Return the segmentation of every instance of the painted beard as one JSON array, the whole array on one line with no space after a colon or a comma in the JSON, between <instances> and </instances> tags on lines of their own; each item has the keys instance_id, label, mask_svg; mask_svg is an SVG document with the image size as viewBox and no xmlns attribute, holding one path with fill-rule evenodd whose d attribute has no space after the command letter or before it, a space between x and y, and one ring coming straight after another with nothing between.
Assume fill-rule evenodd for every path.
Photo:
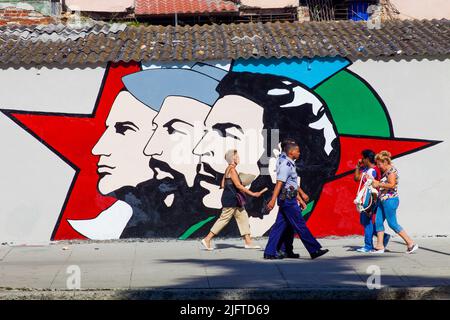
<instances>
[{"instance_id":1,"label":"painted beard","mask_svg":"<svg viewBox=\"0 0 450 320\"><path fill-rule=\"evenodd\" d=\"M200 182L202 181L219 186L221 182L224 175L223 173L220 173L214 170L208 163L204 162L203 162L197 165L197 174L196 176L194 185L196 185L200 186Z\"/></svg>"},{"instance_id":2,"label":"painted beard","mask_svg":"<svg viewBox=\"0 0 450 320\"><path fill-rule=\"evenodd\" d=\"M152 158L149 163L150 168L155 172L155 178L144 182L134 188L125 186L111 195L128 203L133 209L133 215L123 232L120 238L149 238L153 237L168 238L178 238L189 228L193 225L211 216L217 214L217 210L212 210L204 207L202 201L203 197L209 192L200 186L200 179L196 179L192 188L188 187L186 180L184 175L174 170L165 162ZM168 174L161 179L157 179L158 174L162 175L162 172ZM173 197L169 204L164 200L169 197Z\"/></svg>"}]
</instances>

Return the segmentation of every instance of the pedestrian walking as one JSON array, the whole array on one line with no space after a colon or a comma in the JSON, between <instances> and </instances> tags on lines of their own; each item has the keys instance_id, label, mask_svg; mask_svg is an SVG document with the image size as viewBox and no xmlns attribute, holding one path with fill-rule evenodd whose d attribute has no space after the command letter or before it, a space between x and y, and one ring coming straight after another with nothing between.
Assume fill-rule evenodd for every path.
<instances>
[{"instance_id":1,"label":"pedestrian walking","mask_svg":"<svg viewBox=\"0 0 450 320\"><path fill-rule=\"evenodd\" d=\"M407 247L407 253L412 253L418 249L418 245L414 243L403 228L397 223L397 210L399 206L399 196L398 192L399 178L398 170L393 165L390 152L386 151L382 151L376 155L376 161L381 173L381 180L374 180L372 185L380 190L375 222L377 235L377 243L374 252L379 253L384 253L385 249L383 242L385 230L384 227L384 221L387 220L389 227L397 233L404 241Z\"/></svg>"},{"instance_id":2,"label":"pedestrian walking","mask_svg":"<svg viewBox=\"0 0 450 320\"><path fill-rule=\"evenodd\" d=\"M377 235L375 228L375 215L377 208L377 195L371 194L367 196L372 197L371 201L372 205L365 210L360 212L360 222L364 229L364 246L355 250L359 252L366 253L374 251L373 241L373 237ZM361 152L361 157L358 161L354 175L354 180L362 185L366 183L368 179L380 180L381 176L380 169L377 167L375 159L376 154L373 150L367 149ZM383 239L383 244L386 249L390 238L389 234L385 233Z\"/></svg>"},{"instance_id":3,"label":"pedestrian walking","mask_svg":"<svg viewBox=\"0 0 450 320\"><path fill-rule=\"evenodd\" d=\"M256 197L260 197L265 190L258 192L252 192L243 185L236 169L240 161L239 155L236 149L231 149L225 155L225 159L228 164L221 183L221 187L223 188L223 193L221 199L222 207L222 213L211 229L209 233L205 238L201 240L202 245L208 250L213 250L211 244L211 240L220 233L220 232L230 221L233 216L236 220L240 233L244 240L246 249L260 249L261 247L253 244L250 235L251 234L248 214L245 209L245 195Z\"/></svg>"},{"instance_id":4,"label":"pedestrian walking","mask_svg":"<svg viewBox=\"0 0 450 320\"><path fill-rule=\"evenodd\" d=\"M286 161L280 164L277 174L277 180L272 197L267 206L269 211L273 209L277 200L279 211L275 222L270 231L267 245L264 254L264 259L283 259L285 256L277 254L277 247L288 225L293 228L294 232L298 234L302 242L313 259L321 256L329 251L326 249L322 249L321 245L314 237L309 230L303 217L299 206L298 199L299 188L298 183L298 177L296 169L295 162L300 156L300 149L298 143L291 143L286 146Z\"/></svg>"}]
</instances>

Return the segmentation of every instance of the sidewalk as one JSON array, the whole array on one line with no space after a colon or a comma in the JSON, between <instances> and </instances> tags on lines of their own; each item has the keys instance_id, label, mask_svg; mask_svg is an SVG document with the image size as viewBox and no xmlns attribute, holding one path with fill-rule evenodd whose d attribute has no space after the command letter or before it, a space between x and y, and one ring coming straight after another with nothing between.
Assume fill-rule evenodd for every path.
<instances>
[{"instance_id":1,"label":"sidewalk","mask_svg":"<svg viewBox=\"0 0 450 320\"><path fill-rule=\"evenodd\" d=\"M320 239L324 247L330 249L330 253L312 262L299 240L295 239L295 251L301 254L301 259L296 260L288 259L276 261L267 261L262 258L263 252L259 250L245 250L240 239L219 239L215 242L217 250L210 252L203 250L199 241L144 241L80 242L74 243L62 242L45 246L16 246L0 245L0 299L31 298L43 299L64 298L95 299L149 298L160 299L179 299L223 298L230 299L340 298L450 298L450 237L414 239L422 247L413 255L404 254L405 247L399 238L393 239L388 247L390 251L382 255L357 253L353 251L363 243L361 237ZM67 289L68 267L73 265L78 266L81 272L81 290L71 291ZM369 266L380 267L382 290L368 290L366 283L370 274L366 271ZM254 241L263 247L267 241L266 237Z\"/></svg>"}]
</instances>

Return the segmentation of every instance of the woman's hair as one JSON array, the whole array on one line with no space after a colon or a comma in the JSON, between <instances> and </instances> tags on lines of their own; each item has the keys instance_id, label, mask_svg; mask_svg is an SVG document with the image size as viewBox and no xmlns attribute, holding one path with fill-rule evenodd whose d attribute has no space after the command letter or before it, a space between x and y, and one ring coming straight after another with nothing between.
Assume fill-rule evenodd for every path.
<instances>
[{"instance_id":1,"label":"woman's hair","mask_svg":"<svg viewBox=\"0 0 450 320\"><path fill-rule=\"evenodd\" d=\"M369 149L365 149L367 150L363 150L362 153L363 158L367 158L373 164L377 163L376 162L375 158L376 156L375 152Z\"/></svg>"},{"instance_id":2,"label":"woman's hair","mask_svg":"<svg viewBox=\"0 0 450 320\"><path fill-rule=\"evenodd\" d=\"M376 161L387 162L385 163L391 164L392 162L391 153L387 151L382 151L378 153L375 158Z\"/></svg>"},{"instance_id":3,"label":"woman's hair","mask_svg":"<svg viewBox=\"0 0 450 320\"><path fill-rule=\"evenodd\" d=\"M232 149L228 150L225 154L225 160L226 160L228 164L232 164L234 162L234 158L237 153L237 150L235 149Z\"/></svg>"}]
</instances>

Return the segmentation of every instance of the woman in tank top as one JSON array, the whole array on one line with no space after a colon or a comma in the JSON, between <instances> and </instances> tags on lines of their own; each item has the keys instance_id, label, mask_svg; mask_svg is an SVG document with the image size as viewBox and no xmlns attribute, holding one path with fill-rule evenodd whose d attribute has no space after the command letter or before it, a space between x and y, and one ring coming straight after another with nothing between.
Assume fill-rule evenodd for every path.
<instances>
[{"instance_id":1,"label":"woman in tank top","mask_svg":"<svg viewBox=\"0 0 450 320\"><path fill-rule=\"evenodd\" d=\"M397 233L404 241L407 247L407 253L412 253L418 249L418 245L413 242L404 229L397 223L397 211L399 204L398 183L399 185L399 174L397 169L393 165L390 152L386 151L382 151L377 154L375 159L382 174L380 181L374 180L373 182L373 186L379 189L378 203L375 221L375 225L377 234L377 243L374 252L383 254L385 249L383 244L384 230L384 221L387 220L389 227Z\"/></svg>"},{"instance_id":2,"label":"woman in tank top","mask_svg":"<svg viewBox=\"0 0 450 320\"><path fill-rule=\"evenodd\" d=\"M223 188L223 193L221 198L222 208L222 213L211 229L208 235L201 242L204 247L208 250L213 250L211 243L212 238L217 235L230 221L233 216L236 220L240 233L244 240L246 249L260 249L260 246L253 245L250 235L249 217L244 207L239 205L238 196L244 197L244 194L254 197L259 197L265 191L253 192L246 188L242 183L237 172L236 167L239 163L240 159L237 150L228 150L225 156L228 165L221 183L221 187Z\"/></svg>"}]
</instances>

